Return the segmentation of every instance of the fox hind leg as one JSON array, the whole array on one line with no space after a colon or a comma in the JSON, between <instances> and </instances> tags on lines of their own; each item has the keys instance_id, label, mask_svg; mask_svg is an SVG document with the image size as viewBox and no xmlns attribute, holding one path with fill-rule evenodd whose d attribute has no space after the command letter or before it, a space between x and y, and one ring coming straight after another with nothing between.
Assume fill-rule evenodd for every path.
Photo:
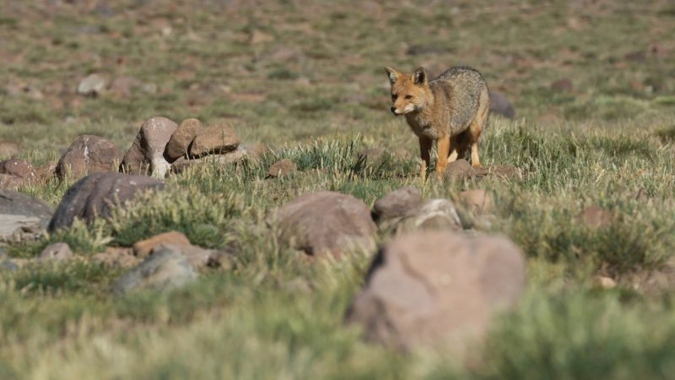
<instances>
[{"instance_id":1,"label":"fox hind leg","mask_svg":"<svg viewBox=\"0 0 675 380\"><path fill-rule=\"evenodd\" d=\"M470 125L468 130L466 131L467 135L468 145L470 146L471 154L471 160L472 166L477 167L482 167L479 157L479 147L478 145L481 134L487 123L488 115L489 111L489 107L485 107L479 108L478 112L476 116Z\"/></svg>"}]
</instances>

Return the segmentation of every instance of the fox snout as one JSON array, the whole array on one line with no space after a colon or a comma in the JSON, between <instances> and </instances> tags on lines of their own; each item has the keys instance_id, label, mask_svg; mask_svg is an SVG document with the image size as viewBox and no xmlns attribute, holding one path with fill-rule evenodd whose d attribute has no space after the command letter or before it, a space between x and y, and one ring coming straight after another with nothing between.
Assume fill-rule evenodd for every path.
<instances>
[{"instance_id":1,"label":"fox snout","mask_svg":"<svg viewBox=\"0 0 675 380\"><path fill-rule=\"evenodd\" d=\"M397 110L398 109L394 106L391 107L391 111L395 116L399 116L401 113Z\"/></svg>"}]
</instances>

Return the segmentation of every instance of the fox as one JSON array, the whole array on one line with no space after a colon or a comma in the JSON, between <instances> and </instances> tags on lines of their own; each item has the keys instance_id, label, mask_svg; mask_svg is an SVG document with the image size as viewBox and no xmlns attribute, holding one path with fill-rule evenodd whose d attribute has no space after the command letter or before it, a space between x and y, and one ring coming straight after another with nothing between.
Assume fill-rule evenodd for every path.
<instances>
[{"instance_id":1,"label":"fox","mask_svg":"<svg viewBox=\"0 0 675 380\"><path fill-rule=\"evenodd\" d=\"M440 175L445 171L447 163L464 158L469 148L472 167L481 167L478 142L487 125L490 102L488 86L481 73L471 67L457 66L448 69L433 80L429 80L426 71L423 67L418 67L411 73L400 72L390 67L385 68L391 87L391 96L393 103L390 111L396 116L404 115L409 126L418 138L422 163L420 174L425 179L430 163L432 146L435 142L437 148L436 173Z\"/></svg>"}]
</instances>

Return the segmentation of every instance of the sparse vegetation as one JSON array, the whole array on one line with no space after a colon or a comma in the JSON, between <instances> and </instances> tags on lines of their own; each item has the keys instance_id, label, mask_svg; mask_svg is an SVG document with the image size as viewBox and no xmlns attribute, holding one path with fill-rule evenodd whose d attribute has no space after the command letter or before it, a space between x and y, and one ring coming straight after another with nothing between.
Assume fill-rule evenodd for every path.
<instances>
[{"instance_id":1,"label":"sparse vegetation","mask_svg":"<svg viewBox=\"0 0 675 380\"><path fill-rule=\"evenodd\" d=\"M450 6L436 2L266 1L263 6L242 2L179 1L57 2L37 0L0 5L0 140L17 142L23 147L19 156L41 167L54 160L80 133L109 137L123 151L129 147L143 120L153 116L230 123L245 142L263 142L273 149L264 156L225 167L211 165L166 178L167 191L139 201L88 228L81 224L33 242L11 243L4 252L12 258L35 257L49 242L66 241L77 259L62 265L27 265L16 271L0 270L0 379L159 378L239 379L260 378L423 378L528 379L667 378L673 361L675 329L673 259L675 244L675 108L675 41L675 9L668 1L524 2L459 1ZM301 193L325 189L348 193L371 205L378 197L404 185L420 187L425 198L454 198L462 190L480 187L494 195L495 217L488 230L509 236L528 256L528 293L516 311L498 318L484 347L476 347L469 363L460 365L442 353L423 352L404 355L360 341L357 330L343 325L344 312L362 282L372 256L362 253L341 261L311 261L280 245L265 223L269 212ZM523 170L524 178L422 182L418 177L417 142L404 121L391 116L384 64L409 69L423 64L432 75L456 63L479 68L491 89L506 94L518 111L516 121L493 116L482 139L481 158L485 166L512 165ZM198 282L169 294L140 293L116 298L107 289L120 273L89 260L108 246L125 246L167 230L183 231L193 244L229 250L236 259L232 269L206 271ZM145 84L124 96L110 91L94 98L76 95L77 83L91 72L113 79L130 75ZM21 187L24 192L56 206L73 180ZM269 165L282 158L293 160L299 171L281 178L265 179ZM578 217L588 205L607 211L611 224L592 227ZM366 161L358 153L373 146L388 149L382 156ZM608 290L595 285L595 276L610 276L618 285ZM554 89L550 84L565 77L572 82L569 90ZM404 148L408 156L393 153Z\"/></svg>"}]
</instances>

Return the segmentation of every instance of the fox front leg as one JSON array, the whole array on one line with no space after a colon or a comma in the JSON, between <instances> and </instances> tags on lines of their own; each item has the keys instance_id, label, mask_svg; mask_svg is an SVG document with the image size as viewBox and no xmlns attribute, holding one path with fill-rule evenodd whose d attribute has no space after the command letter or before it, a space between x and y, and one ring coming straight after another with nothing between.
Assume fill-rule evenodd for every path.
<instances>
[{"instance_id":1,"label":"fox front leg","mask_svg":"<svg viewBox=\"0 0 675 380\"><path fill-rule=\"evenodd\" d=\"M428 138L424 137L419 137L420 153L422 161L420 175L422 178L426 178L427 168L430 167L430 162L432 146L432 140Z\"/></svg>"},{"instance_id":2,"label":"fox front leg","mask_svg":"<svg viewBox=\"0 0 675 380\"><path fill-rule=\"evenodd\" d=\"M451 148L451 140L449 136L444 136L437 140L437 154L436 173L440 175L444 173L448 160L449 153Z\"/></svg>"}]
</instances>

